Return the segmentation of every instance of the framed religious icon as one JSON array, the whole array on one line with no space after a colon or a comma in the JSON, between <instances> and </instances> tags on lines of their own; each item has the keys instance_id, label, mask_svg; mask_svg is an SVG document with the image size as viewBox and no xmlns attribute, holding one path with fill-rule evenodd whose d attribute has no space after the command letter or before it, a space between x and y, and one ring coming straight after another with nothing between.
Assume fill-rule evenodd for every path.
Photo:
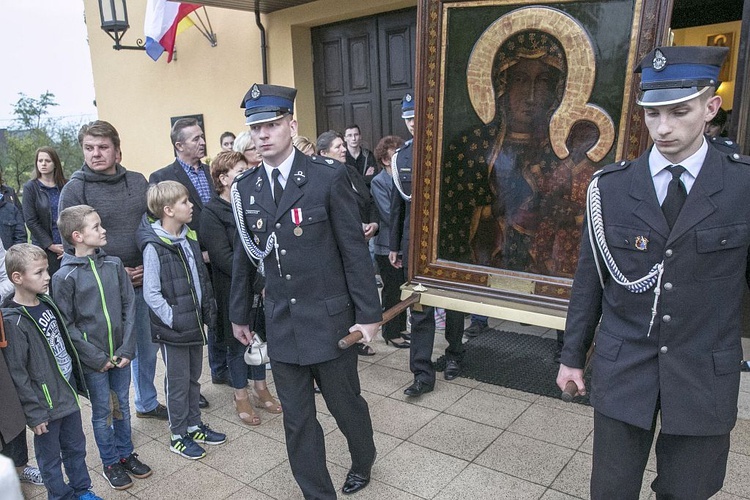
<instances>
[{"instance_id":1,"label":"framed religious icon","mask_svg":"<svg viewBox=\"0 0 750 500\"><path fill-rule=\"evenodd\" d=\"M640 58L666 38L669 0L583 0L531 1L518 0L456 1L422 0L419 11L419 35L416 114L415 166L410 278L414 281L457 291L565 310L578 258L588 183L596 170L613 161L637 156L647 145L647 134L636 101L638 78L632 73Z\"/></svg>"}]
</instances>

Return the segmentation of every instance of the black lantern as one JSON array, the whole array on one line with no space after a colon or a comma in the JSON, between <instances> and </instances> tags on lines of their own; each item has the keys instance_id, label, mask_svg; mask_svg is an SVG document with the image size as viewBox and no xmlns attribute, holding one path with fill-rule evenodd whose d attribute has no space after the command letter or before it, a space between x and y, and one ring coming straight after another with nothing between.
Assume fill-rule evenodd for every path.
<instances>
[{"instance_id":1,"label":"black lantern","mask_svg":"<svg viewBox=\"0 0 750 500\"><path fill-rule=\"evenodd\" d=\"M98 0L101 23L101 28L116 44L112 47L116 50L128 49L129 50L145 50L143 39L138 39L135 46L129 46L121 45L120 41L125 33L129 28L126 0Z\"/></svg>"}]
</instances>

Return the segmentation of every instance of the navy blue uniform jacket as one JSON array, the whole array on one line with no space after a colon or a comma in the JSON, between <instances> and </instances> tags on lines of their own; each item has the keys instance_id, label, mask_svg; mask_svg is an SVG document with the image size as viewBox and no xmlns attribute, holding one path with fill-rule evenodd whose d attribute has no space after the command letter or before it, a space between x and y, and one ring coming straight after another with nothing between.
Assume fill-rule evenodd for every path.
<instances>
[{"instance_id":1,"label":"navy blue uniform jacket","mask_svg":"<svg viewBox=\"0 0 750 500\"><path fill-rule=\"evenodd\" d=\"M728 433L736 422L741 358L741 301L747 285L750 241L750 158L721 152L710 145L706 158L671 233L658 202L648 165L648 151L632 162L622 162L605 167L599 178L606 238L610 251L623 274L632 281L646 275L653 265L664 260L658 308L652 332L647 336L654 297L653 289L637 295L616 284L606 273L604 289L600 286L586 227L584 227L580 258L573 285L561 362L570 367L583 368L586 348L601 317L592 362L592 404L601 414L646 429L650 428L659 397L663 433L680 435L718 435ZM644 237L648 240L645 250L636 247L636 238L642 246Z\"/></svg>"},{"instance_id":2,"label":"navy blue uniform jacket","mask_svg":"<svg viewBox=\"0 0 750 500\"><path fill-rule=\"evenodd\" d=\"M309 157L296 150L293 164L278 209L273 199L270 182L262 165L237 177L235 187L241 195L245 224L263 250L272 232L277 234L279 262L274 251L265 260L266 283L265 296L266 329L269 357L274 360L292 364L307 365L328 361L342 355L336 344L354 323L375 323L382 319L381 306L374 277L374 271L365 241L355 196L348 179L345 166L337 161L315 156ZM239 241L235 245L229 319L236 324L251 324L252 286L256 270ZM301 235L295 236L291 212L295 208L301 209Z\"/></svg>"}]
</instances>

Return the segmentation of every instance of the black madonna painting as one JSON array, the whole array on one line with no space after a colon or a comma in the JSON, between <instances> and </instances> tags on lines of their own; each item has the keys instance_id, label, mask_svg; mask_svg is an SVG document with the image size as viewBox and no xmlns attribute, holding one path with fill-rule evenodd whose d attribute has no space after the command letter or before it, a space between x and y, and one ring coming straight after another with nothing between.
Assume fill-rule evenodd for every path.
<instances>
[{"instance_id":1,"label":"black madonna painting","mask_svg":"<svg viewBox=\"0 0 750 500\"><path fill-rule=\"evenodd\" d=\"M444 8L443 83L441 128L440 177L437 255L438 259L506 271L570 279L574 273L578 257L587 186L594 172L617 156L616 139L629 77L629 57L636 0L602 0L521 5L517 2L450 3Z\"/></svg>"}]
</instances>

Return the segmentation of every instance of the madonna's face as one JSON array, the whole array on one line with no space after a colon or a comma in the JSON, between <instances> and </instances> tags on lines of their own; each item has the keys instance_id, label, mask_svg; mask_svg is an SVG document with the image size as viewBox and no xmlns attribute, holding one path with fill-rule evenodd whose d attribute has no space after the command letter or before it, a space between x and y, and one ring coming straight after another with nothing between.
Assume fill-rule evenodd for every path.
<instances>
[{"instance_id":1,"label":"madonna's face","mask_svg":"<svg viewBox=\"0 0 750 500\"><path fill-rule=\"evenodd\" d=\"M555 69L537 60L524 59L507 70L507 80L506 93L509 105L508 126L511 131L528 133L532 131L534 124L542 124L555 101L559 72Z\"/></svg>"}]
</instances>

